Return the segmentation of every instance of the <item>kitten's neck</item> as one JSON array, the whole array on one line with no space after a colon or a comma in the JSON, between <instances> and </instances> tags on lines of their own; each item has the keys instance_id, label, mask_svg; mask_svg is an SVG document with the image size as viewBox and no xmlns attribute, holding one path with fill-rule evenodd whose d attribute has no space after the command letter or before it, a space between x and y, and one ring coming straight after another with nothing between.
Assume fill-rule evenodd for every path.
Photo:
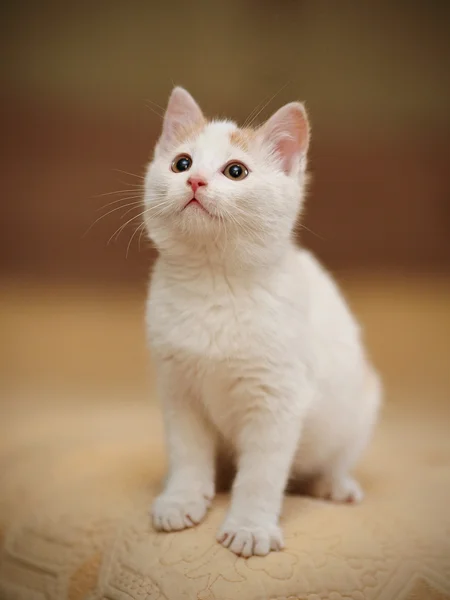
<instances>
[{"instance_id":1,"label":"kitten's neck","mask_svg":"<svg viewBox=\"0 0 450 600\"><path fill-rule=\"evenodd\" d=\"M187 279L202 275L220 277L247 278L251 279L265 277L270 273L278 269L285 261L288 256L295 252L295 246L293 242L289 242L273 244L268 247L248 247L239 249L230 245L229 249L213 242L195 245L195 246L179 244L171 248L160 249L160 261L164 264L165 268L179 272L184 273Z\"/></svg>"}]
</instances>

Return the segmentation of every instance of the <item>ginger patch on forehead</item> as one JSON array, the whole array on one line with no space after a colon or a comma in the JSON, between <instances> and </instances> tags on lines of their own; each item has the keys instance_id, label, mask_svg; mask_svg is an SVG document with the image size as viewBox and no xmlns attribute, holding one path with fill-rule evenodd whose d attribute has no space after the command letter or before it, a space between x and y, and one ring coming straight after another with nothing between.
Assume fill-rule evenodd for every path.
<instances>
[{"instance_id":1,"label":"ginger patch on forehead","mask_svg":"<svg viewBox=\"0 0 450 600\"><path fill-rule=\"evenodd\" d=\"M240 148L245 151L248 151L250 145L253 140L256 133L254 129L250 128L245 128L241 129L237 129L230 134L230 140L232 144Z\"/></svg>"}]
</instances>

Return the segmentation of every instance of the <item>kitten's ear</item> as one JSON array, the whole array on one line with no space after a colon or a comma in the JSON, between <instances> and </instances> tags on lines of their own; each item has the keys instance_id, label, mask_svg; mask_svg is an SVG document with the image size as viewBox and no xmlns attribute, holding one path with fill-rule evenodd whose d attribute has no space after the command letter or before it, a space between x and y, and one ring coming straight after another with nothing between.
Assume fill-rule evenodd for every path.
<instances>
[{"instance_id":1,"label":"kitten's ear","mask_svg":"<svg viewBox=\"0 0 450 600\"><path fill-rule=\"evenodd\" d=\"M202 111L191 95L183 87L175 87L172 91L164 117L163 122L163 128L159 143L161 146L167 149L177 144L184 133L197 126L201 126L205 121Z\"/></svg>"},{"instance_id":2,"label":"kitten's ear","mask_svg":"<svg viewBox=\"0 0 450 600\"><path fill-rule=\"evenodd\" d=\"M309 143L310 129L306 111L304 105L298 102L293 102L284 106L271 116L266 123L261 126L259 133L263 142L270 145L275 153L277 153L281 161L282 167L286 174L290 174L296 163L301 164L305 162Z\"/></svg>"}]
</instances>

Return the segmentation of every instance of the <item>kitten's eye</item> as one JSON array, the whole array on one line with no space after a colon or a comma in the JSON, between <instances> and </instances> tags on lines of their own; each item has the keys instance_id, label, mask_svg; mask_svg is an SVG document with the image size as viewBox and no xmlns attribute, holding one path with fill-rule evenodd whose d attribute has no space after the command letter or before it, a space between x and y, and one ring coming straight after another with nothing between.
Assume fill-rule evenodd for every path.
<instances>
[{"instance_id":1,"label":"kitten's eye","mask_svg":"<svg viewBox=\"0 0 450 600\"><path fill-rule=\"evenodd\" d=\"M172 163L171 168L173 172L178 173L189 170L192 164L192 159L187 155L180 155L176 157Z\"/></svg>"},{"instance_id":2,"label":"kitten's eye","mask_svg":"<svg viewBox=\"0 0 450 600\"><path fill-rule=\"evenodd\" d=\"M248 170L245 165L239 162L234 162L229 164L224 168L223 174L227 177L231 179L238 180L242 180L248 176Z\"/></svg>"}]
</instances>

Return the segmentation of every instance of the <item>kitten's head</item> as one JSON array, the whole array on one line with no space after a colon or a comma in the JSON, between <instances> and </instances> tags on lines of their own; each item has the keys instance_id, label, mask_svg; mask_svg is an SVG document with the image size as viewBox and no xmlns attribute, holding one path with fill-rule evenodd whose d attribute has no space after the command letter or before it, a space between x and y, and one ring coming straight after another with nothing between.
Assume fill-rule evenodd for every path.
<instances>
[{"instance_id":1,"label":"kitten's head","mask_svg":"<svg viewBox=\"0 0 450 600\"><path fill-rule=\"evenodd\" d=\"M258 129L246 128L240 129L235 123L225 120L207 121L198 105L187 91L178 87L172 91L164 118L162 133L147 172L145 187L145 217L149 234L159 249L168 252L180 249L214 247L231 252L246 252L255 255L261 250L287 243L291 236L303 199L307 150L309 139L309 127L304 105L295 102L285 105Z\"/></svg>"}]
</instances>

